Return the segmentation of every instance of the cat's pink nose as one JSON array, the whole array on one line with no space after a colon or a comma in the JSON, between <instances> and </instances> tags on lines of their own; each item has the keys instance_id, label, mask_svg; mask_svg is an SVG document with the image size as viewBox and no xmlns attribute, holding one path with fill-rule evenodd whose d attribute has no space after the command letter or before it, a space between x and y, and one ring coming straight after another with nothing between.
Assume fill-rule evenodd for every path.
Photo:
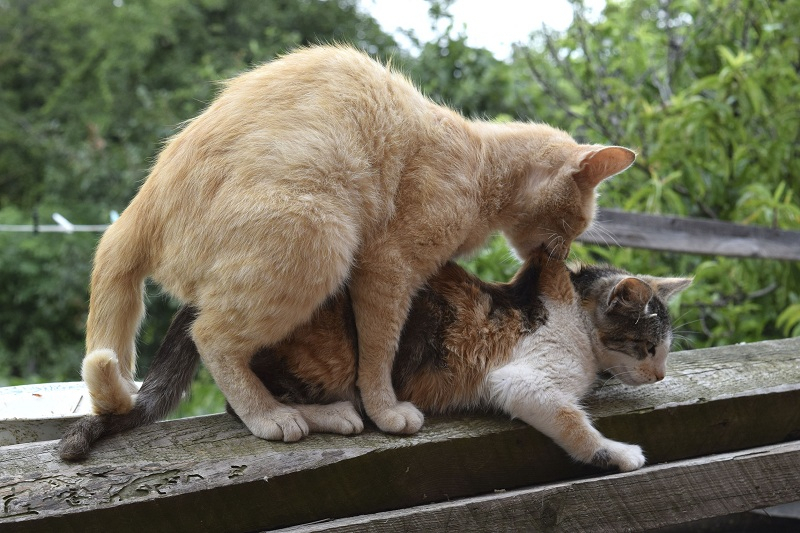
<instances>
[{"instance_id":1,"label":"cat's pink nose","mask_svg":"<svg viewBox=\"0 0 800 533\"><path fill-rule=\"evenodd\" d=\"M655 378L656 381L660 381L664 379L665 377L665 371L663 370L655 370L654 374Z\"/></svg>"}]
</instances>

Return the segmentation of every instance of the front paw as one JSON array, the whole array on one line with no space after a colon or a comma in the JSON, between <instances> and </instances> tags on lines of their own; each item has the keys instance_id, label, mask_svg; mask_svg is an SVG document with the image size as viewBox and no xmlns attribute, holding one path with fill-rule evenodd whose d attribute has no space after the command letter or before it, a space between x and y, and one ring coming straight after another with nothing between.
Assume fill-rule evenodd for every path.
<instances>
[{"instance_id":1,"label":"front paw","mask_svg":"<svg viewBox=\"0 0 800 533\"><path fill-rule=\"evenodd\" d=\"M422 427L424 420L424 415L412 404L408 402L399 402L392 406L377 412L370 413L370 417L380 430L387 433L400 434L412 434L417 432Z\"/></svg>"},{"instance_id":2,"label":"front paw","mask_svg":"<svg viewBox=\"0 0 800 533\"><path fill-rule=\"evenodd\" d=\"M640 446L617 442L610 440L606 440L603 445L594 455L591 460L593 465L603 468L611 468L615 467L624 472L635 470L641 468L645 463L645 458Z\"/></svg>"},{"instance_id":3,"label":"front paw","mask_svg":"<svg viewBox=\"0 0 800 533\"><path fill-rule=\"evenodd\" d=\"M297 410L287 406L281 406L255 416L241 416L242 420L250 431L256 436L265 440L291 442L295 442L308 435L309 431L308 425L302 416Z\"/></svg>"}]
</instances>

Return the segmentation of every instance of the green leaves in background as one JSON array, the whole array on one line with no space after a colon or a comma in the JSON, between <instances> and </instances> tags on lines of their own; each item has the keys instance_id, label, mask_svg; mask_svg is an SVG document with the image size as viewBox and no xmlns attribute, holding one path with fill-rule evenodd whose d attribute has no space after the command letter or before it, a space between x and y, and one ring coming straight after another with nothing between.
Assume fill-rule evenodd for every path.
<instances>
[{"instance_id":1,"label":"green leaves in background","mask_svg":"<svg viewBox=\"0 0 800 533\"><path fill-rule=\"evenodd\" d=\"M535 30L529 43L517 46L512 61L499 61L486 50L470 47L464 34L454 30L446 2L432 2L432 15L448 28L430 42L418 42L415 53L402 50L353 1L279 0L137 0L90 2L79 0L21 0L0 5L0 223L30 223L36 210L44 224L55 210L76 223L105 223L110 209L121 211L135 193L163 141L213 99L219 81L304 43L350 42L382 57L389 57L431 97L472 117L537 120L569 130L582 141L630 146L639 152L634 168L602 185L600 206L663 214L697 216L800 231L800 1L752 0L610 0L601 17L590 17L580 0L573 0L575 19L566 33ZM97 235L27 234L0 233L0 332L0 380L76 379L81 359L90 265ZM707 257L575 245L575 259L608 262L635 272L657 275L695 275L695 283L672 305L683 347L700 347L800 334L800 265L787 262ZM518 266L501 238L495 237L482 254L463 264L487 280L506 280ZM139 342L144 366L164 332L175 305L150 288L149 318ZM197 390L214 389L207 377L198 380Z\"/></svg>"}]
</instances>

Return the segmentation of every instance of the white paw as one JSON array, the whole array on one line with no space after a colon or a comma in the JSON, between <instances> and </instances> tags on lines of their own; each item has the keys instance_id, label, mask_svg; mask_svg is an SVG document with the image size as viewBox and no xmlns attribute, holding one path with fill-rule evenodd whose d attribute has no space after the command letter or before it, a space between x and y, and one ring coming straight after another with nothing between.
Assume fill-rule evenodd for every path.
<instances>
[{"instance_id":1,"label":"white paw","mask_svg":"<svg viewBox=\"0 0 800 533\"><path fill-rule=\"evenodd\" d=\"M645 463L645 458L641 448L637 445L633 445L614 441L606 439L601 449L596 452L591 462L597 466L605 468L616 467L623 472L627 472L641 468Z\"/></svg>"},{"instance_id":2,"label":"white paw","mask_svg":"<svg viewBox=\"0 0 800 533\"><path fill-rule=\"evenodd\" d=\"M325 405L300 405L296 406L308 423L311 432L332 433L347 435L362 433L364 427L363 420L356 409L350 401L343 401Z\"/></svg>"},{"instance_id":3,"label":"white paw","mask_svg":"<svg viewBox=\"0 0 800 533\"><path fill-rule=\"evenodd\" d=\"M375 413L370 413L370 417L381 430L388 433L401 434L412 434L417 432L422 427L424 420L424 415L412 404L408 402L398 402L394 406Z\"/></svg>"},{"instance_id":4,"label":"white paw","mask_svg":"<svg viewBox=\"0 0 800 533\"><path fill-rule=\"evenodd\" d=\"M258 416L242 417L243 421L250 431L256 436L263 439L276 441L293 442L298 441L309 433L308 425L300 413L295 409L285 406L281 406Z\"/></svg>"}]
</instances>

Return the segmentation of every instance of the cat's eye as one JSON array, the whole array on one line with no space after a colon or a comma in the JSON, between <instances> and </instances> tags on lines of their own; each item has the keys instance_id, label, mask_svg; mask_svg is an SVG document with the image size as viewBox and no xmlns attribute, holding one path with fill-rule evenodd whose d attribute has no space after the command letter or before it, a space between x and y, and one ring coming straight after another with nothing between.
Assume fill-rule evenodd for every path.
<instances>
[{"instance_id":1,"label":"cat's eye","mask_svg":"<svg viewBox=\"0 0 800 533\"><path fill-rule=\"evenodd\" d=\"M647 352L650 356L654 357L656 352L656 348L655 344L647 342L646 346Z\"/></svg>"}]
</instances>

